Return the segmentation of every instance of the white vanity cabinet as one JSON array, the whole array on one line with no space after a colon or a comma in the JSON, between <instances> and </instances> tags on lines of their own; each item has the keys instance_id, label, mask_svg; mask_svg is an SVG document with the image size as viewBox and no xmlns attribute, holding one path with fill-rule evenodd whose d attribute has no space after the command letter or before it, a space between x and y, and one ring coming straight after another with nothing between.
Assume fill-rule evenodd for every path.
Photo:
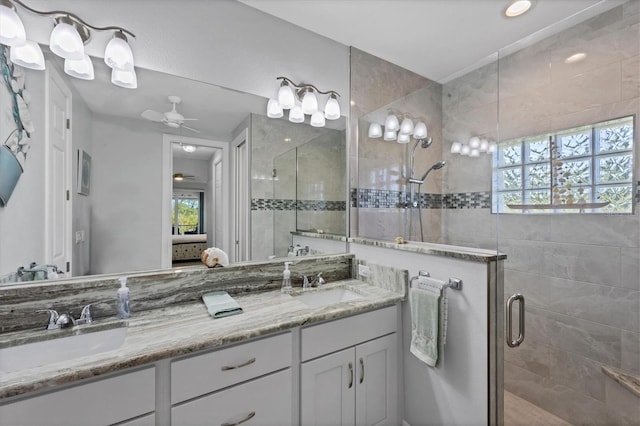
<instances>
[{"instance_id":1,"label":"white vanity cabinet","mask_svg":"<svg viewBox=\"0 0 640 426\"><path fill-rule=\"evenodd\" d=\"M0 425L7 426L30 425L64 426L77 425L104 425L121 424L138 426L155 424L155 368L149 367L144 369L107 378L31 397L0 406Z\"/></svg>"},{"instance_id":2,"label":"white vanity cabinet","mask_svg":"<svg viewBox=\"0 0 640 426\"><path fill-rule=\"evenodd\" d=\"M312 425L398 425L397 397L398 393L397 334L396 307L391 307L324 324L302 329L302 346L303 362L301 368L301 425ZM334 344L324 345L325 349L316 343L331 340ZM344 349L332 353L339 346L348 346Z\"/></svg>"},{"instance_id":3,"label":"white vanity cabinet","mask_svg":"<svg viewBox=\"0 0 640 426\"><path fill-rule=\"evenodd\" d=\"M244 423L262 425L286 426L292 424L292 335L286 333L191 357L174 361L171 366L171 423L175 425L234 425Z\"/></svg>"}]
</instances>

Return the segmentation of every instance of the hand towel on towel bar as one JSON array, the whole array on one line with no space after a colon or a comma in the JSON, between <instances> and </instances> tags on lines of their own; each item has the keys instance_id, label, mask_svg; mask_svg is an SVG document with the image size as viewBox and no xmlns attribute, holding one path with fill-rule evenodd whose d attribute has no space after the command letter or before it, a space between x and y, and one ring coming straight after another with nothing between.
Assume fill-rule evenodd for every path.
<instances>
[{"instance_id":1,"label":"hand towel on towel bar","mask_svg":"<svg viewBox=\"0 0 640 426\"><path fill-rule=\"evenodd\" d=\"M215 318L220 318L243 313L242 309L234 299L225 291L215 291L203 295L202 298L210 315Z\"/></svg>"},{"instance_id":2,"label":"hand towel on towel bar","mask_svg":"<svg viewBox=\"0 0 640 426\"><path fill-rule=\"evenodd\" d=\"M426 364L433 367L441 365L444 357L444 345L446 341L447 315L447 301L444 281L426 277L420 277L414 284L410 290L409 295L412 323L412 335L410 347L411 353Z\"/></svg>"}]
</instances>

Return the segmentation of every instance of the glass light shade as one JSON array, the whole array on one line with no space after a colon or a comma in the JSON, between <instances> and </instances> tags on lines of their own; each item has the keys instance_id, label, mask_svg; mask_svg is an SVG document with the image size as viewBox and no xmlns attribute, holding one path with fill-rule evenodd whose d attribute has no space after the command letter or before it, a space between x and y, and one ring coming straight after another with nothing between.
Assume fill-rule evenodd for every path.
<instances>
[{"instance_id":1,"label":"glass light shade","mask_svg":"<svg viewBox=\"0 0 640 426\"><path fill-rule=\"evenodd\" d=\"M383 134L381 125L377 123L371 123L369 127L368 133L368 137L371 138L380 138Z\"/></svg>"},{"instance_id":2,"label":"glass light shade","mask_svg":"<svg viewBox=\"0 0 640 426\"><path fill-rule=\"evenodd\" d=\"M462 145L460 152L461 155L469 155L471 150L472 149L468 146L470 145Z\"/></svg>"},{"instance_id":3,"label":"glass light shade","mask_svg":"<svg viewBox=\"0 0 640 426\"><path fill-rule=\"evenodd\" d=\"M387 141L391 141L396 140L397 136L397 132L393 130L385 130L384 135L384 140Z\"/></svg>"},{"instance_id":4,"label":"glass light shade","mask_svg":"<svg viewBox=\"0 0 640 426\"><path fill-rule=\"evenodd\" d=\"M112 68L117 68L123 70L131 70L134 66L134 58L130 47L125 36L117 32L111 40L110 40L105 49L105 55L104 60L107 65Z\"/></svg>"},{"instance_id":5,"label":"glass light shade","mask_svg":"<svg viewBox=\"0 0 640 426\"><path fill-rule=\"evenodd\" d=\"M292 89L287 82L283 82L278 92L278 101L282 109L292 109L295 105L295 99L294 94Z\"/></svg>"},{"instance_id":6,"label":"glass light shade","mask_svg":"<svg viewBox=\"0 0 640 426\"><path fill-rule=\"evenodd\" d=\"M111 82L115 85L125 88L133 89L137 88L137 76L134 70L122 70L114 68L111 75Z\"/></svg>"},{"instance_id":7,"label":"glass light shade","mask_svg":"<svg viewBox=\"0 0 640 426\"><path fill-rule=\"evenodd\" d=\"M21 20L14 9L4 5L0 5L0 43L10 47L23 45L26 41L26 34L24 26Z\"/></svg>"},{"instance_id":8,"label":"glass light shade","mask_svg":"<svg viewBox=\"0 0 640 426\"><path fill-rule=\"evenodd\" d=\"M12 46L10 49L10 59L13 63L26 68L37 70L45 70L45 63L43 53L38 43L28 40L27 39L26 43L20 46Z\"/></svg>"},{"instance_id":9,"label":"glass light shade","mask_svg":"<svg viewBox=\"0 0 640 426\"><path fill-rule=\"evenodd\" d=\"M300 123L304 122L304 114L300 105L295 105L294 107L290 109L289 114L289 121L295 123Z\"/></svg>"},{"instance_id":10,"label":"glass light shade","mask_svg":"<svg viewBox=\"0 0 640 426\"><path fill-rule=\"evenodd\" d=\"M462 144L459 142L453 142L451 148L450 152L453 153L459 153L461 152Z\"/></svg>"},{"instance_id":11,"label":"glass light shade","mask_svg":"<svg viewBox=\"0 0 640 426\"><path fill-rule=\"evenodd\" d=\"M196 151L197 147L193 145L182 145L182 149L186 152L188 153L192 153Z\"/></svg>"},{"instance_id":12,"label":"glass light shade","mask_svg":"<svg viewBox=\"0 0 640 426\"><path fill-rule=\"evenodd\" d=\"M398 143L404 144L409 143L410 139L410 134L398 133L397 140Z\"/></svg>"},{"instance_id":13,"label":"glass light shade","mask_svg":"<svg viewBox=\"0 0 640 426\"><path fill-rule=\"evenodd\" d=\"M309 115L315 113L318 109L318 103L316 95L311 91L306 91L302 99L301 106L303 113Z\"/></svg>"},{"instance_id":14,"label":"glass light shade","mask_svg":"<svg viewBox=\"0 0 640 426\"><path fill-rule=\"evenodd\" d=\"M469 153L469 156L472 157L479 157L480 154L478 149L471 149Z\"/></svg>"},{"instance_id":15,"label":"glass light shade","mask_svg":"<svg viewBox=\"0 0 640 426\"><path fill-rule=\"evenodd\" d=\"M487 151L489 147L489 142L485 139L481 139L480 142L479 148L480 152L487 152Z\"/></svg>"},{"instance_id":16,"label":"glass light shade","mask_svg":"<svg viewBox=\"0 0 640 426\"><path fill-rule=\"evenodd\" d=\"M385 130L388 131L395 131L399 130L400 126L398 119L395 115L391 114L389 114L386 119L385 122Z\"/></svg>"},{"instance_id":17,"label":"glass light shade","mask_svg":"<svg viewBox=\"0 0 640 426\"><path fill-rule=\"evenodd\" d=\"M494 142L490 142L489 145L487 152L488 153L494 153L497 149L497 144Z\"/></svg>"},{"instance_id":18,"label":"glass light shade","mask_svg":"<svg viewBox=\"0 0 640 426\"><path fill-rule=\"evenodd\" d=\"M77 30L72 25L62 22L61 22L56 25L51 33L49 45L52 52L61 57L66 59L79 60L83 59L84 55L84 44Z\"/></svg>"},{"instance_id":19,"label":"glass light shade","mask_svg":"<svg viewBox=\"0 0 640 426\"><path fill-rule=\"evenodd\" d=\"M325 106L324 114L326 119L331 120L335 120L339 118L341 114L339 102L334 94L331 94Z\"/></svg>"},{"instance_id":20,"label":"glass light shade","mask_svg":"<svg viewBox=\"0 0 640 426\"><path fill-rule=\"evenodd\" d=\"M469 139L469 143L468 144L471 149L475 149L479 148L480 144L480 139L477 137L473 137Z\"/></svg>"},{"instance_id":21,"label":"glass light shade","mask_svg":"<svg viewBox=\"0 0 640 426\"><path fill-rule=\"evenodd\" d=\"M64 69L65 73L73 77L86 80L94 80L94 69L93 65L89 56L85 54L84 58L81 60L74 60L66 59L64 62Z\"/></svg>"},{"instance_id":22,"label":"glass light shade","mask_svg":"<svg viewBox=\"0 0 640 426\"><path fill-rule=\"evenodd\" d=\"M314 127L324 127L325 125L325 120L324 113L321 111L315 111L311 116L310 121L310 125Z\"/></svg>"},{"instance_id":23,"label":"glass light shade","mask_svg":"<svg viewBox=\"0 0 640 426\"><path fill-rule=\"evenodd\" d=\"M413 131L413 135L415 139L425 139L427 136L427 128L425 123L423 122L417 122L415 126Z\"/></svg>"},{"instance_id":24,"label":"glass light shade","mask_svg":"<svg viewBox=\"0 0 640 426\"><path fill-rule=\"evenodd\" d=\"M410 135L413 133L414 129L414 125L412 120L408 118L404 118L401 125L400 126L400 133L407 134L405 135Z\"/></svg>"},{"instance_id":25,"label":"glass light shade","mask_svg":"<svg viewBox=\"0 0 640 426\"><path fill-rule=\"evenodd\" d=\"M511 3L505 11L505 15L508 17L515 17L521 15L529 10L532 4L530 0L516 0Z\"/></svg>"},{"instance_id":26,"label":"glass light shade","mask_svg":"<svg viewBox=\"0 0 640 426\"><path fill-rule=\"evenodd\" d=\"M283 117L283 110L279 103L276 99L269 99L267 107L267 116L270 118L279 118Z\"/></svg>"}]
</instances>

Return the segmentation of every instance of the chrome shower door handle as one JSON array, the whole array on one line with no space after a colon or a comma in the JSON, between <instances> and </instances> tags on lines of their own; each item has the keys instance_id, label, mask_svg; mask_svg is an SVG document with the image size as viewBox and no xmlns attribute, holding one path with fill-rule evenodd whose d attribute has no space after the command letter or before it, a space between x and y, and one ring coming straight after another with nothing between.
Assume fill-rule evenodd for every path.
<instances>
[{"instance_id":1,"label":"chrome shower door handle","mask_svg":"<svg viewBox=\"0 0 640 426\"><path fill-rule=\"evenodd\" d=\"M514 294L508 298L506 306L507 334L506 338L507 340L507 345L512 348L520 345L524 341L525 333L525 297L521 294ZM519 324L518 337L513 341L512 318L512 308L515 301L519 301Z\"/></svg>"}]
</instances>

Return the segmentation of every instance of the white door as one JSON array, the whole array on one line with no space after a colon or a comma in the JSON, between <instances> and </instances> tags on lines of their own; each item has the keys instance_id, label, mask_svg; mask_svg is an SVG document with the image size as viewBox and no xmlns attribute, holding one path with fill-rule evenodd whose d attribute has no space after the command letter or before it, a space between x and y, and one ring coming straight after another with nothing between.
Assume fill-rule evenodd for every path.
<instances>
[{"instance_id":1,"label":"white door","mask_svg":"<svg viewBox=\"0 0 640 426\"><path fill-rule=\"evenodd\" d=\"M356 346L356 424L369 426L380 425L398 425L397 412L397 386L396 365L397 361L396 334L393 334Z\"/></svg>"},{"instance_id":2,"label":"white door","mask_svg":"<svg viewBox=\"0 0 640 426\"><path fill-rule=\"evenodd\" d=\"M59 270L66 272L67 278L70 274L71 250L71 178L72 172L70 119L71 121L71 104L72 100L70 91L54 68L50 65L47 69L46 91L47 101L46 136L47 140L46 157L46 189L45 196L46 200L45 215L45 263L57 266Z\"/></svg>"},{"instance_id":3,"label":"white door","mask_svg":"<svg viewBox=\"0 0 640 426\"><path fill-rule=\"evenodd\" d=\"M301 369L301 424L307 426L315 425L319 426L350 425L355 424L355 396L356 384L354 356L354 349L350 348L345 350L304 363Z\"/></svg>"}]
</instances>

